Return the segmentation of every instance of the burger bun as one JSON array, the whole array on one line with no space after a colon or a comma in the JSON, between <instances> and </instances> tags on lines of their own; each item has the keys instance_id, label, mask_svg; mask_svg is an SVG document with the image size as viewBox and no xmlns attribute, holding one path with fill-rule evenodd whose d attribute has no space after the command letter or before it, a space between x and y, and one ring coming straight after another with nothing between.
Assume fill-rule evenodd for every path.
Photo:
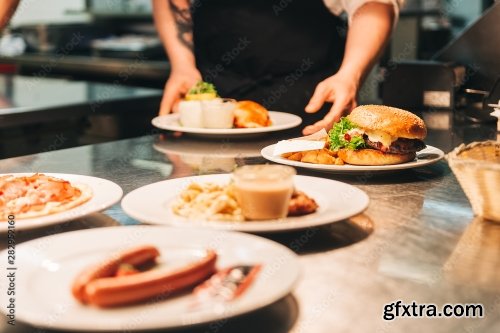
<instances>
[{"instance_id":1,"label":"burger bun","mask_svg":"<svg viewBox=\"0 0 500 333\"><path fill-rule=\"evenodd\" d=\"M385 153L379 150L373 149L361 149L357 150L343 149L339 149L338 156L346 163L353 165L374 166L399 164L408 162L414 160L416 156L415 152L404 154L399 154Z\"/></svg>"},{"instance_id":2,"label":"burger bun","mask_svg":"<svg viewBox=\"0 0 500 333\"><path fill-rule=\"evenodd\" d=\"M395 138L402 138L423 140L427 134L427 130L424 121L413 113L398 108L380 105L362 105L355 108L347 118L362 129L370 131L379 131L384 132Z\"/></svg>"}]
</instances>

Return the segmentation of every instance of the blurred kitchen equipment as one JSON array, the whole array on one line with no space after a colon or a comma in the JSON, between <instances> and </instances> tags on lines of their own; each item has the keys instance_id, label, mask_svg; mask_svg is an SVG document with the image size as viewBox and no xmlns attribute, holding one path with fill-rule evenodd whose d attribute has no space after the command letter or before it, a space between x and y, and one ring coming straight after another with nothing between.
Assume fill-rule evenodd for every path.
<instances>
[{"instance_id":1,"label":"blurred kitchen equipment","mask_svg":"<svg viewBox=\"0 0 500 333\"><path fill-rule=\"evenodd\" d=\"M500 75L499 75L496 80L491 89L487 94L484 100L483 104L483 108L486 109L489 107L491 107L490 104L500 104ZM500 58L500 53L499 56Z\"/></svg>"},{"instance_id":2,"label":"blurred kitchen equipment","mask_svg":"<svg viewBox=\"0 0 500 333\"><path fill-rule=\"evenodd\" d=\"M387 64L382 87L382 98L384 104L412 109L453 109L457 106L473 109L486 110L484 101L489 99L489 103L495 103L500 99L497 95L491 87L500 74L500 49L496 46L500 45L500 34L495 32L500 31L500 2L497 2L477 20L467 28L456 38L433 57L434 61L394 62ZM478 113L476 118L470 117L476 121L491 121L487 113L485 118L482 113ZM473 88L462 95L456 93L463 88ZM476 94L481 90L488 91L488 97L484 99L485 94ZM500 96L500 86L497 92ZM474 111L469 112L474 116Z\"/></svg>"},{"instance_id":3,"label":"blurred kitchen equipment","mask_svg":"<svg viewBox=\"0 0 500 333\"><path fill-rule=\"evenodd\" d=\"M123 0L113 1L91 0L87 0L89 10L93 15L97 15L101 16L105 15L116 16L138 16L142 15L150 17L152 12L152 4L150 0Z\"/></svg>"},{"instance_id":4,"label":"blurred kitchen equipment","mask_svg":"<svg viewBox=\"0 0 500 333\"><path fill-rule=\"evenodd\" d=\"M499 104L495 106L495 108L493 112L489 114L493 117L497 118L497 140L500 141L500 102L499 100Z\"/></svg>"},{"instance_id":5,"label":"blurred kitchen equipment","mask_svg":"<svg viewBox=\"0 0 500 333\"><path fill-rule=\"evenodd\" d=\"M0 56L7 56L11 57L23 54L26 48L26 44L22 36L16 34L12 34L9 32L5 32L0 38Z\"/></svg>"},{"instance_id":6,"label":"blurred kitchen equipment","mask_svg":"<svg viewBox=\"0 0 500 333\"><path fill-rule=\"evenodd\" d=\"M106 34L99 26L94 24L72 23L66 23L64 24L44 24L28 25L16 27L13 31L22 35L27 44L27 51L46 53L56 53L61 55L65 55L77 51L89 50L90 42L93 39L105 36Z\"/></svg>"},{"instance_id":7,"label":"blurred kitchen equipment","mask_svg":"<svg viewBox=\"0 0 500 333\"><path fill-rule=\"evenodd\" d=\"M493 86L490 91L474 89L464 89L465 94L463 102L463 106L466 108L465 113L466 119L473 122L495 123L499 120L491 115L492 107L500 101L500 76Z\"/></svg>"},{"instance_id":8,"label":"blurred kitchen equipment","mask_svg":"<svg viewBox=\"0 0 500 333\"><path fill-rule=\"evenodd\" d=\"M497 127L498 137L500 141L500 98L496 104L488 103L488 107L493 108L493 112L490 113L490 116L497 118ZM499 80L497 81L497 85L499 81L500 83L500 77ZM497 86L496 84L495 86Z\"/></svg>"},{"instance_id":9,"label":"blurred kitchen equipment","mask_svg":"<svg viewBox=\"0 0 500 333\"><path fill-rule=\"evenodd\" d=\"M460 84L462 75L464 71L463 66L455 66L449 63L443 63L431 61L403 61L397 62L389 63L387 67L384 81L382 87L382 98L384 104L408 109L453 109L455 105L455 88Z\"/></svg>"},{"instance_id":10,"label":"blurred kitchen equipment","mask_svg":"<svg viewBox=\"0 0 500 333\"><path fill-rule=\"evenodd\" d=\"M500 36L500 2L496 2L490 9L484 12L482 16L469 26L450 43L433 57L434 60L441 61L458 63L464 65L472 69L467 78L467 82L469 86L484 90L489 89L500 73Z\"/></svg>"},{"instance_id":11,"label":"blurred kitchen equipment","mask_svg":"<svg viewBox=\"0 0 500 333\"><path fill-rule=\"evenodd\" d=\"M92 54L96 56L108 57L131 58L136 58L140 57L149 58L153 58L163 54L163 48L161 42L158 37L154 36L130 35L124 35L122 36L115 36L107 38L93 40L91 43Z\"/></svg>"},{"instance_id":12,"label":"blurred kitchen equipment","mask_svg":"<svg viewBox=\"0 0 500 333\"><path fill-rule=\"evenodd\" d=\"M428 16L423 16L421 19L421 26L418 32L418 59L431 59L434 54L440 50L446 45L448 44L452 37L451 25L448 18L444 15Z\"/></svg>"}]
</instances>

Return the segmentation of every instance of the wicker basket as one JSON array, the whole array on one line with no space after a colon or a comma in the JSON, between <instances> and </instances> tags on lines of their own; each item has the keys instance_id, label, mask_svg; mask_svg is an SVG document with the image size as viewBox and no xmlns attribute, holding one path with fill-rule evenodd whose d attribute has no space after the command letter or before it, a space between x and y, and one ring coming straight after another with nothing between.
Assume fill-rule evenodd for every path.
<instances>
[{"instance_id":1,"label":"wicker basket","mask_svg":"<svg viewBox=\"0 0 500 333\"><path fill-rule=\"evenodd\" d=\"M485 219L491 220L500 223L500 142L496 141L485 141L483 142L475 142L468 145L461 145L448 154L447 159L450 166L471 204L475 215L481 216Z\"/></svg>"}]
</instances>

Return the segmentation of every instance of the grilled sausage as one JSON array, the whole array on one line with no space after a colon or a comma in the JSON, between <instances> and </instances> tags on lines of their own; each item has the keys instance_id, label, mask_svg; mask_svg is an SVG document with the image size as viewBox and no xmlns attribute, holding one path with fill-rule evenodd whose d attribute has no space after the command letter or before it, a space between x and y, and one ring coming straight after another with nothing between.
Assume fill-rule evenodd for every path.
<instances>
[{"instance_id":1,"label":"grilled sausage","mask_svg":"<svg viewBox=\"0 0 500 333\"><path fill-rule=\"evenodd\" d=\"M125 264L135 266L144 264L157 258L160 254L156 247L149 245L145 245L136 247L117 254L110 258L92 267L87 268L77 277L72 286L72 295L82 303L87 303L88 301L85 289L88 284L93 281L101 278L105 278L114 276L120 265Z\"/></svg>"},{"instance_id":2,"label":"grilled sausage","mask_svg":"<svg viewBox=\"0 0 500 333\"><path fill-rule=\"evenodd\" d=\"M174 293L196 285L208 278L215 272L215 265L217 257L215 251L209 250L205 256L199 260L173 271L169 270L156 269L136 274L120 277L110 277L100 278L89 282L85 287L84 291L86 295L87 303L101 307L110 307L130 304L146 300L156 296L166 297Z\"/></svg>"}]
</instances>

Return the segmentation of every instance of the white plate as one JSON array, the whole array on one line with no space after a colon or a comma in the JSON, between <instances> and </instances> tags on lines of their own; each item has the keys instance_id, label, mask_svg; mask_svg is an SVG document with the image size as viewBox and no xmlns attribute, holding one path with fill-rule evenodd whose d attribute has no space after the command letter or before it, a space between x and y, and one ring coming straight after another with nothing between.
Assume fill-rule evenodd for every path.
<instances>
[{"instance_id":1,"label":"white plate","mask_svg":"<svg viewBox=\"0 0 500 333\"><path fill-rule=\"evenodd\" d=\"M122 201L122 208L130 216L145 223L186 227L199 227L250 232L271 232L295 230L337 222L355 215L363 211L368 205L369 199L366 193L355 187L344 183L328 179L304 176L295 176L294 182L297 189L304 192L316 200L319 206L318 212L298 217L290 217L283 220L248 221L243 222L217 221L207 221L188 219L174 214L171 208L171 204L177 197L180 192L193 182L203 183L210 182L218 184L228 184L231 178L231 174L220 174L218 175L210 175L180 178L158 182L137 189L127 194Z\"/></svg>"},{"instance_id":2,"label":"white plate","mask_svg":"<svg viewBox=\"0 0 500 333\"><path fill-rule=\"evenodd\" d=\"M214 137L228 137L226 136L237 137L258 134L283 130L296 127L302 123L302 119L299 116L283 112L269 111L269 114L272 121L272 125L267 127L255 128L242 128L220 129L199 128L185 127L179 123L179 114L175 113L156 117L152 120L152 124L156 127L167 130Z\"/></svg>"},{"instance_id":3,"label":"white plate","mask_svg":"<svg viewBox=\"0 0 500 333\"><path fill-rule=\"evenodd\" d=\"M269 305L285 296L291 291L299 276L299 265L296 255L285 247L274 242L255 236L246 234L205 230L191 230L152 226L121 226L77 231L41 238L21 244L16 247L16 309L16 319L41 328L65 330L107 331L133 331L137 330L177 328L224 319L248 312ZM157 246L162 254L161 262L182 264L192 261L203 249L214 248L219 255L217 267L226 267L236 264L263 264L262 270L248 290L240 298L219 307L209 306L195 309L189 308L194 298L188 294L158 302L108 309L103 309L82 305L73 298L70 291L73 279L86 267L101 260L115 251L128 248L139 244L151 244ZM8 299L6 292L7 278L1 280L3 285L4 297L0 297L1 311L5 313ZM7 254L5 250L0 255L2 273L7 274Z\"/></svg>"},{"instance_id":4,"label":"white plate","mask_svg":"<svg viewBox=\"0 0 500 333\"><path fill-rule=\"evenodd\" d=\"M63 212L32 218L16 220L15 226L15 230L34 229L40 227L64 222L80 218L90 214L104 210L116 203L121 199L123 192L120 186L108 180L100 178L82 175L51 173L46 173L40 172L46 175L66 180L77 185L79 183L89 186L92 192L92 196L90 200L80 205ZM0 174L0 176L8 175L21 176L31 175L34 173L12 173L10 174ZM2 222L3 226L1 227L0 232L7 232L8 223Z\"/></svg>"},{"instance_id":5,"label":"white plate","mask_svg":"<svg viewBox=\"0 0 500 333\"><path fill-rule=\"evenodd\" d=\"M341 165L315 164L289 160L282 157L273 155L275 144L262 148L261 155L266 159L276 163L309 169L335 173L348 173L371 172L378 172L398 170L408 169L420 167L436 163L444 157L444 152L436 147L428 146L417 154L417 158L413 161L400 164L391 165L373 166Z\"/></svg>"}]
</instances>

